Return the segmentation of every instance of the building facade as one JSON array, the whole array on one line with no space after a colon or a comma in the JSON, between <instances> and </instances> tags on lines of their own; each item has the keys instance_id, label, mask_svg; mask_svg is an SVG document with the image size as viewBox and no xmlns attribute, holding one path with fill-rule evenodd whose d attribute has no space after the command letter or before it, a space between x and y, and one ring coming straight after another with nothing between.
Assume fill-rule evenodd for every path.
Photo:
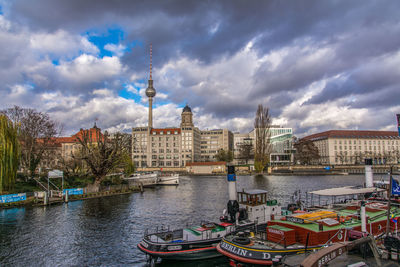
<instances>
[{"instance_id":1,"label":"building facade","mask_svg":"<svg viewBox=\"0 0 400 267\"><path fill-rule=\"evenodd\" d=\"M200 132L201 140L201 161L207 162L208 161L216 161L216 155L220 149L227 151L233 151L233 136L232 132L226 129L216 129L212 130L205 130Z\"/></svg>"},{"instance_id":2,"label":"building facade","mask_svg":"<svg viewBox=\"0 0 400 267\"><path fill-rule=\"evenodd\" d=\"M135 166L142 168L151 167L155 168L170 167L185 167L187 163L205 161L216 161L215 156L220 149L229 150L233 150L233 134L227 129L210 130L202 131L195 127L193 121L193 115L190 107L186 105L183 109L181 116L181 123L179 128L164 128L136 127L132 129L132 155Z\"/></svg>"},{"instance_id":3,"label":"building facade","mask_svg":"<svg viewBox=\"0 0 400 267\"><path fill-rule=\"evenodd\" d=\"M293 132L292 128L275 127L271 127L270 131L271 133L271 151L270 160L271 164L276 165L288 164L292 163L294 159L293 138Z\"/></svg>"},{"instance_id":4,"label":"building facade","mask_svg":"<svg viewBox=\"0 0 400 267\"><path fill-rule=\"evenodd\" d=\"M73 155L78 155L76 154L82 147L78 139L84 140L84 138L87 138L87 142L95 144L101 139L99 138L104 138L100 128L98 128L95 123L94 128L86 129L80 129L80 131L73 135L69 137L53 137L46 145L46 149L43 158L38 167L43 170L63 167L61 165L73 159Z\"/></svg>"},{"instance_id":5,"label":"building facade","mask_svg":"<svg viewBox=\"0 0 400 267\"><path fill-rule=\"evenodd\" d=\"M254 162L254 151L255 145L253 137L250 136L250 133L234 133L233 136L233 144L234 162L239 165L242 164L253 164Z\"/></svg>"},{"instance_id":6,"label":"building facade","mask_svg":"<svg viewBox=\"0 0 400 267\"><path fill-rule=\"evenodd\" d=\"M271 145L270 162L273 165L284 165L292 163L294 159L293 138L293 132L292 128L285 128L278 126L271 126L269 130L269 141ZM244 163L243 156L241 154L241 147L244 144L253 144L253 150L255 150L256 146L255 130L253 129L250 133L246 134L234 134L234 147L235 157L239 163Z\"/></svg>"},{"instance_id":7,"label":"building facade","mask_svg":"<svg viewBox=\"0 0 400 267\"><path fill-rule=\"evenodd\" d=\"M366 131L344 130L332 130L304 137L303 139L310 140L318 149L320 158L319 161L321 164L334 165L342 165L363 164L365 158L372 158L374 164L394 164L399 162L400 158L400 138L398 133L393 131Z\"/></svg>"}]
</instances>

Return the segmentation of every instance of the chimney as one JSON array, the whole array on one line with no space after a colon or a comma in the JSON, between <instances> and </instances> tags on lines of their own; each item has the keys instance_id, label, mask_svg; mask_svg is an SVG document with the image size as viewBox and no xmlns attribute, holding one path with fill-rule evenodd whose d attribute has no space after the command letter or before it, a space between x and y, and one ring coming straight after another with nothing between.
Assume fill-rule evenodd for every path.
<instances>
[{"instance_id":1,"label":"chimney","mask_svg":"<svg viewBox=\"0 0 400 267\"><path fill-rule=\"evenodd\" d=\"M365 185L367 188L372 187L373 187L373 180L372 163L372 159L370 158L366 158L365 161Z\"/></svg>"}]
</instances>

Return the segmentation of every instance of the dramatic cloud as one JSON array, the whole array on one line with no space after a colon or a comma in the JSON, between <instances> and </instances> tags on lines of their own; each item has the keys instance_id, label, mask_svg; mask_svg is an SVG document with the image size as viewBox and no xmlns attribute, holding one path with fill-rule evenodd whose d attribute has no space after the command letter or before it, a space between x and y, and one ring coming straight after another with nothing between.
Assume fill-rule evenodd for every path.
<instances>
[{"instance_id":1,"label":"dramatic cloud","mask_svg":"<svg viewBox=\"0 0 400 267\"><path fill-rule=\"evenodd\" d=\"M294 128L295 135L300 136L330 129L358 129L395 130L395 114L400 112L398 101L400 96L400 21L398 14L400 3L396 1L241 1L237 0L207 1L112 1L106 0L88 1L18 0L10 1L0 0L0 105L4 108L15 104L45 111L65 125L66 133L72 133L83 127L90 127L97 118L102 129L128 131L132 126L147 125L147 99L145 92L149 75L149 44L153 43L153 79L157 94L154 100L154 123L156 127L179 126L182 107L187 103L193 108L195 124L202 129L223 128L243 132L251 130L257 104L269 107L275 124Z\"/></svg>"}]
</instances>

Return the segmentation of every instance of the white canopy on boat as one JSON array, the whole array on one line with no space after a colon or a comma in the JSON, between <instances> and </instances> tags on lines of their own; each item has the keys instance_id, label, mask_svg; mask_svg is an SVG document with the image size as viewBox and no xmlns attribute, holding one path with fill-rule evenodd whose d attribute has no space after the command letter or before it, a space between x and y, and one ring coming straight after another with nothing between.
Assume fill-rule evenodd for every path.
<instances>
[{"instance_id":1,"label":"white canopy on boat","mask_svg":"<svg viewBox=\"0 0 400 267\"><path fill-rule=\"evenodd\" d=\"M317 195L326 196L334 196L353 195L369 193L385 191L385 189L377 188L371 187L373 188L359 188L352 186L348 186L344 187L334 188L325 189L309 192L309 193Z\"/></svg>"}]
</instances>

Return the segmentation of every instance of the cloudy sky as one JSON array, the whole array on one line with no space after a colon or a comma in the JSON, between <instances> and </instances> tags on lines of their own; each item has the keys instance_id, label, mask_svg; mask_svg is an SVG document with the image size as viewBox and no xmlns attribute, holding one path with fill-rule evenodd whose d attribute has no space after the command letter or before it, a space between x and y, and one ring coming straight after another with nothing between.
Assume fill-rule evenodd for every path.
<instances>
[{"instance_id":1,"label":"cloudy sky","mask_svg":"<svg viewBox=\"0 0 400 267\"><path fill-rule=\"evenodd\" d=\"M90 0L0 0L0 109L18 105L49 113L51 117L64 125L64 135L72 134L81 128L90 128L96 119L101 129L129 131L130 127L147 125L147 98L144 93L149 75L149 44L153 43L153 80L157 93L154 103L154 127L179 126L182 107L187 103L193 110L195 124L201 129L228 128L233 131L247 132L252 128L257 105L262 104L270 109L274 124L293 128L295 135L300 137L321 131L334 129L397 130L395 113L400 113L400 1L319 1L231 1L160 0L156 1Z\"/></svg>"}]
</instances>

